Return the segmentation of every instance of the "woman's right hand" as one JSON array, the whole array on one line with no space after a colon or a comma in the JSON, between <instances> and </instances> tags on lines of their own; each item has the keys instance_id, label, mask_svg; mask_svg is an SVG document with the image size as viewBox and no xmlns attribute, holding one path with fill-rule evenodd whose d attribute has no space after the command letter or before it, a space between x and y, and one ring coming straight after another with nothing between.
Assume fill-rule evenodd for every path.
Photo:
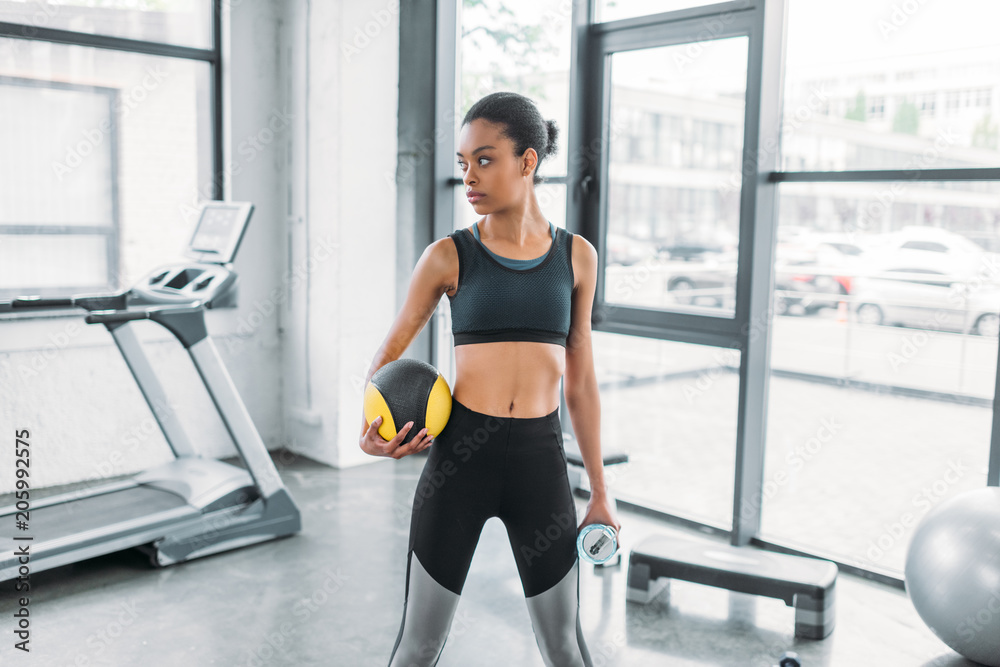
<instances>
[{"instance_id":1,"label":"woman's right hand","mask_svg":"<svg viewBox=\"0 0 1000 667\"><path fill-rule=\"evenodd\" d=\"M369 455L391 457L397 459L422 451L433 443L433 439L427 432L427 428L422 429L405 445L400 444L413 425L412 420L402 427L391 440L386 440L378 433L378 429L382 422L382 417L378 416L371 423L359 441L360 448Z\"/></svg>"}]
</instances>

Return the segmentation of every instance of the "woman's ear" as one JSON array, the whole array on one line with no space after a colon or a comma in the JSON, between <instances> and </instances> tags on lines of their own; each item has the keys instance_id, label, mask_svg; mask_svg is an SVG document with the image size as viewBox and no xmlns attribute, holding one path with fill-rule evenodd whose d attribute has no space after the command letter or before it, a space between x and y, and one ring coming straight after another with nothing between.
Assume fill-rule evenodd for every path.
<instances>
[{"instance_id":1,"label":"woman's ear","mask_svg":"<svg viewBox=\"0 0 1000 667\"><path fill-rule=\"evenodd\" d=\"M534 148L529 147L521 157L522 167L522 176L531 176L534 170L537 166L537 153Z\"/></svg>"}]
</instances>

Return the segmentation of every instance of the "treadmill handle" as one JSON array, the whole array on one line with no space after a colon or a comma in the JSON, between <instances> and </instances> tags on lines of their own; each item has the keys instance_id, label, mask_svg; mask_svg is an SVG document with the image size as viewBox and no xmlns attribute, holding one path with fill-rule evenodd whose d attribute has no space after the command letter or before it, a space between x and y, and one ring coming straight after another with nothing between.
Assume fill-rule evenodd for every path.
<instances>
[{"instance_id":1,"label":"treadmill handle","mask_svg":"<svg viewBox=\"0 0 1000 667\"><path fill-rule=\"evenodd\" d=\"M33 309L44 309L66 307L79 307L89 311L102 310L114 310L126 308L127 291L122 292L90 295L85 294L60 297L24 296L13 299L10 303L10 310Z\"/></svg>"},{"instance_id":2,"label":"treadmill handle","mask_svg":"<svg viewBox=\"0 0 1000 667\"><path fill-rule=\"evenodd\" d=\"M148 319L150 315L149 310L136 310L134 311L101 311L93 312L85 316L84 321L89 324L100 323L109 323Z\"/></svg>"},{"instance_id":3,"label":"treadmill handle","mask_svg":"<svg viewBox=\"0 0 1000 667\"><path fill-rule=\"evenodd\" d=\"M202 309L200 302L196 305L172 306L163 306L134 310L106 311L96 311L85 316L85 322L89 324L100 323L112 323L148 319L157 319L157 315L182 314L196 313Z\"/></svg>"},{"instance_id":4,"label":"treadmill handle","mask_svg":"<svg viewBox=\"0 0 1000 667\"><path fill-rule=\"evenodd\" d=\"M58 297L48 298L37 296L28 296L24 297L17 297L11 301L12 309L37 308L45 308L69 306L74 306L72 297Z\"/></svg>"}]
</instances>

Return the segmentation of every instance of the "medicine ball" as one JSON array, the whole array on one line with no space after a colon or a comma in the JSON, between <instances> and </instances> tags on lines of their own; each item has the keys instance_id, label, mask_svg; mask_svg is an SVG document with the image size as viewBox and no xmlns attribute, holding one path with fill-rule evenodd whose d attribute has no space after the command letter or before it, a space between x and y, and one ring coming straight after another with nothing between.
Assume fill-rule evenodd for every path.
<instances>
[{"instance_id":1,"label":"medicine ball","mask_svg":"<svg viewBox=\"0 0 1000 667\"><path fill-rule=\"evenodd\" d=\"M437 436L443 430L450 416L452 400L450 389L446 381L435 367L425 362L412 359L399 359L383 365L371 377L364 394L364 414L369 425L379 414L384 418L378 430L379 435L390 441L406 423L411 421L415 422L401 443L406 444L426 426L430 436Z\"/></svg>"}]
</instances>

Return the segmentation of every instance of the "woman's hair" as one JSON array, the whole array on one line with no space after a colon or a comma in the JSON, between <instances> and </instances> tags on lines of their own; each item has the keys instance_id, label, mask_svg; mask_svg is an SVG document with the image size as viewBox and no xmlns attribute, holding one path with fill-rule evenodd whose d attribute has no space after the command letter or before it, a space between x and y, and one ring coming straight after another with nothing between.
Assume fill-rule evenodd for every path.
<instances>
[{"instance_id":1,"label":"woman's hair","mask_svg":"<svg viewBox=\"0 0 1000 667\"><path fill-rule=\"evenodd\" d=\"M516 156L522 155L529 147L535 149L538 159L532 181L536 185L542 183L544 179L538 174L542 161L557 151L558 128L554 120L544 120L532 100L514 92L497 92L488 95L473 104L462 121L462 127L478 118L501 126L501 133L513 142Z\"/></svg>"}]
</instances>

